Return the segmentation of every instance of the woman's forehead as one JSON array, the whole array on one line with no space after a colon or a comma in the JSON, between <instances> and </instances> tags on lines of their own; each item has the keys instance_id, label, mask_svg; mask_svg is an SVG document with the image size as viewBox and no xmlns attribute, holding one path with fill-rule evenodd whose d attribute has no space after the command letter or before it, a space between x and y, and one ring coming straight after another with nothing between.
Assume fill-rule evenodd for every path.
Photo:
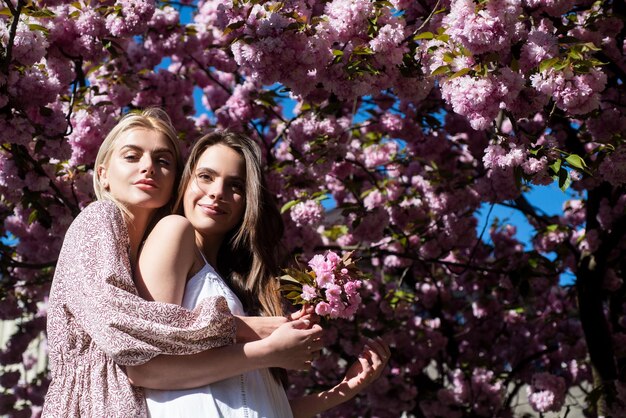
<instances>
[{"instance_id":1,"label":"woman's forehead","mask_svg":"<svg viewBox=\"0 0 626 418\"><path fill-rule=\"evenodd\" d=\"M230 147L222 144L216 144L208 147L202 152L196 163L195 170L204 169L212 169L212 170L229 172L240 175L245 173L245 159L237 151Z\"/></svg>"},{"instance_id":2,"label":"woman's forehead","mask_svg":"<svg viewBox=\"0 0 626 418\"><path fill-rule=\"evenodd\" d=\"M130 148L134 148L144 150L168 152L175 154L175 148L171 141L162 133L156 130L140 127L132 128L122 133L118 138L115 145L115 149Z\"/></svg>"}]
</instances>

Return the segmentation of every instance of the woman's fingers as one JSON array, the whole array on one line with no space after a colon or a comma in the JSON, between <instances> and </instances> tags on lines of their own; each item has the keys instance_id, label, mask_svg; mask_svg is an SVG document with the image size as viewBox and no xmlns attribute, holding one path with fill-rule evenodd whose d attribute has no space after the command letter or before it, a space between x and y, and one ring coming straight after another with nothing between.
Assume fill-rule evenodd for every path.
<instances>
[{"instance_id":1,"label":"woman's fingers","mask_svg":"<svg viewBox=\"0 0 626 418\"><path fill-rule=\"evenodd\" d=\"M369 381L373 381L379 377L384 369L389 359L391 353L387 344L379 337L375 339L369 339L365 345L363 351L363 358L367 359L367 368L362 362L363 371L365 375L364 378Z\"/></svg>"},{"instance_id":2,"label":"woman's fingers","mask_svg":"<svg viewBox=\"0 0 626 418\"><path fill-rule=\"evenodd\" d=\"M315 314L315 310L313 306L309 305L304 305L300 310L287 315L287 319L290 321L296 321L302 319L306 319L310 321L310 323L314 324L319 323L319 316Z\"/></svg>"},{"instance_id":3,"label":"woman's fingers","mask_svg":"<svg viewBox=\"0 0 626 418\"><path fill-rule=\"evenodd\" d=\"M368 339L367 345L371 351L384 363L388 361L391 355L390 347L379 337L375 339Z\"/></svg>"}]
</instances>

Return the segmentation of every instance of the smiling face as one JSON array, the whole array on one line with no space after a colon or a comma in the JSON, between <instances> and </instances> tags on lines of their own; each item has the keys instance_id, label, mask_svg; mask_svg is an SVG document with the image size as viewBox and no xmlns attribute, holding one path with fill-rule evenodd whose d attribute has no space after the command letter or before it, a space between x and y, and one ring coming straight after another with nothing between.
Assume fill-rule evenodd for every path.
<instances>
[{"instance_id":1,"label":"smiling face","mask_svg":"<svg viewBox=\"0 0 626 418\"><path fill-rule=\"evenodd\" d=\"M208 147L201 155L192 171L192 175L184 191L183 200L184 213L196 230L208 241L219 245L226 234L236 226L242 219L245 209L245 192L246 174L245 159L237 152L224 144L217 144Z\"/></svg>"},{"instance_id":2,"label":"smiling face","mask_svg":"<svg viewBox=\"0 0 626 418\"><path fill-rule=\"evenodd\" d=\"M101 185L118 201L126 206L131 213L141 210L147 210L152 211L165 205L171 197L176 175L176 154L171 142L161 133L155 130L140 128L134 128L122 133L116 140L109 159L97 167Z\"/></svg>"}]
</instances>

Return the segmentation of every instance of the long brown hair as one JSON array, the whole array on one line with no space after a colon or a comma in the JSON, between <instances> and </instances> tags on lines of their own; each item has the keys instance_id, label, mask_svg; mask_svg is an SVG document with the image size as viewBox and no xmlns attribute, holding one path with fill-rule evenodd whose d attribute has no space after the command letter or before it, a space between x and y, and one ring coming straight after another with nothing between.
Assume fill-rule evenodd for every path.
<instances>
[{"instance_id":1,"label":"long brown hair","mask_svg":"<svg viewBox=\"0 0 626 418\"><path fill-rule=\"evenodd\" d=\"M245 164L246 177L245 192L245 210L241 221L226 236L218 252L218 266L214 266L220 273L239 297L249 315L283 315L283 311L278 286L279 261L280 251L279 243L285 230L282 219L273 197L266 188L262 170L262 160L260 148L253 140L246 136L228 131L215 131L200 138L193 146L183 172L175 209L179 214L182 209L182 202L185 191L193 177L198 161L205 150L212 146L220 144L227 146L243 157Z\"/></svg>"}]
</instances>

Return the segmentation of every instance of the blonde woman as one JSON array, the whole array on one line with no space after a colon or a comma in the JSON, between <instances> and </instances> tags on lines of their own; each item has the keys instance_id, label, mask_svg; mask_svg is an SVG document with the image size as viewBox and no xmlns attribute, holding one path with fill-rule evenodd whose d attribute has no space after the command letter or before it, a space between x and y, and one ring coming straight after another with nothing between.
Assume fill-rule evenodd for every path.
<instances>
[{"instance_id":1,"label":"blonde woman","mask_svg":"<svg viewBox=\"0 0 626 418\"><path fill-rule=\"evenodd\" d=\"M209 297L224 296L235 315L263 315L269 318L282 315L281 301L275 278L279 271L277 246L282 234L282 223L279 212L263 183L260 152L257 145L247 137L227 132L216 132L199 139L193 148L182 177L178 205L184 209L185 217L174 215L163 218L149 235L139 257L136 278L141 294L148 299L177 304L192 309ZM378 377L385 366L390 354L389 349L381 340L370 340L355 364L350 367L343 381L329 390L298 399L288 400L283 387L272 367L308 369L314 356L322 348L319 325L308 327L305 321L300 320L281 325L264 339L210 350L202 353L195 369L180 373L182 363L180 358L164 356L128 371L134 384L150 388L146 393L149 412L152 418L215 417L309 417L350 399ZM179 375L181 390L169 390L172 375Z\"/></svg>"},{"instance_id":2,"label":"blonde woman","mask_svg":"<svg viewBox=\"0 0 626 418\"><path fill-rule=\"evenodd\" d=\"M48 312L48 345L52 380L44 404L43 417L140 417L146 415L145 399L141 390L130 385L124 367L141 364L161 354L189 354L234 342L235 322L223 297L208 298L193 311L169 304L148 302L138 296L133 281L131 267L136 261L140 246L149 225L158 219L159 211L168 212L175 197L173 192L182 168L176 134L166 113L156 108L124 116L105 139L98 153L94 170L94 189L99 200L85 208L74 221L67 232L57 265L50 293Z\"/></svg>"}]
</instances>

